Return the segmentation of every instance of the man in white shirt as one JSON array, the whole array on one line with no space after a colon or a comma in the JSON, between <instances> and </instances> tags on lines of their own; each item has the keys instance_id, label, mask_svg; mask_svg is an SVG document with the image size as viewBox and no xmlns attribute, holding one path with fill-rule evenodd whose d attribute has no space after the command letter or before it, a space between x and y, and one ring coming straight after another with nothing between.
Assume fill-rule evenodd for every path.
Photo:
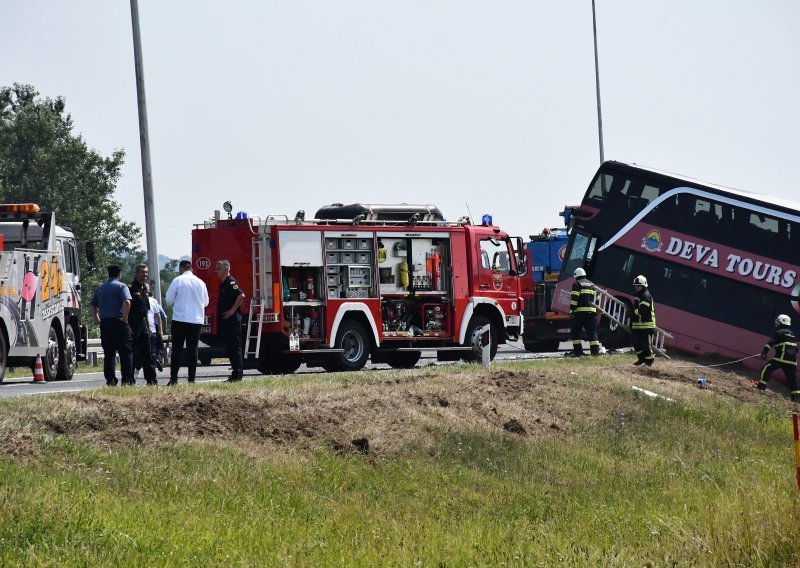
<instances>
[{"instance_id":1,"label":"man in white shirt","mask_svg":"<svg viewBox=\"0 0 800 568\"><path fill-rule=\"evenodd\" d=\"M204 320L204 308L210 303L205 283L192 273L192 265L190 261L184 260L179 263L179 276L172 281L166 294L166 302L173 307L171 332L172 342L172 354L170 378L168 385L176 385L185 343L187 353L188 383L195 383L197 359L197 350L201 328Z\"/></svg>"}]
</instances>

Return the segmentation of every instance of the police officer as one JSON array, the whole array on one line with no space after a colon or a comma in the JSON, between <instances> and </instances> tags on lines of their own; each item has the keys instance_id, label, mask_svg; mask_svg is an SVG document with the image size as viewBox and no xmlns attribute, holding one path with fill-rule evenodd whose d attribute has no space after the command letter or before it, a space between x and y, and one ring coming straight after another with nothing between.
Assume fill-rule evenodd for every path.
<instances>
[{"instance_id":1,"label":"police officer","mask_svg":"<svg viewBox=\"0 0 800 568\"><path fill-rule=\"evenodd\" d=\"M653 299L648 289L648 283L645 276L639 275L633 280L633 285L636 291L633 304L632 333L633 347L637 355L637 360L633 366L652 366L655 358L655 354L653 346L653 337L656 326L656 317Z\"/></svg>"},{"instance_id":2,"label":"police officer","mask_svg":"<svg viewBox=\"0 0 800 568\"><path fill-rule=\"evenodd\" d=\"M775 355L764 364L761 370L758 390L765 390L772 372L779 369L783 372L791 391L791 401L796 402L800 401L800 390L797 383L796 375L797 363L796 359L798 351L796 337L790 328L791 320L789 316L781 314L774 321L776 330L769 341L764 346L761 355L762 359L766 359L770 350L774 349Z\"/></svg>"},{"instance_id":3,"label":"police officer","mask_svg":"<svg viewBox=\"0 0 800 568\"><path fill-rule=\"evenodd\" d=\"M142 369L147 385L153 386L157 385L155 368L151 352L150 331L147 314L150 309L149 294L147 286L149 271L147 264L137 264L134 268L134 281L128 286L131 297L131 306L129 321L133 339L133 357L135 369Z\"/></svg>"},{"instance_id":4,"label":"police officer","mask_svg":"<svg viewBox=\"0 0 800 568\"><path fill-rule=\"evenodd\" d=\"M232 369L228 382L241 381L243 374L243 366L241 340L242 334L241 315L239 309L245 298L244 294L236 281L230 274L230 264L228 260L221 260L216 263L216 274L220 281L220 286L217 305L217 327L219 336L223 338Z\"/></svg>"},{"instance_id":5,"label":"police officer","mask_svg":"<svg viewBox=\"0 0 800 568\"><path fill-rule=\"evenodd\" d=\"M585 329L590 345L591 355L596 356L600 354L600 343L597 336L597 328L596 319L597 309L595 304L596 294L595 285L587 279L585 270L579 267L574 272L575 281L571 291L570 314L572 319L571 328L571 336L573 347L572 356L579 357L583 355L581 332Z\"/></svg>"},{"instance_id":6,"label":"police officer","mask_svg":"<svg viewBox=\"0 0 800 568\"><path fill-rule=\"evenodd\" d=\"M120 281L121 269L119 265L110 265L108 269L108 280L96 289L90 303L90 310L94 321L100 325L101 343L104 354L104 374L107 386L116 386L118 381L115 375L116 356L119 352L123 385L134 384L132 362L132 336L128 321L131 304L131 297L128 287Z\"/></svg>"}]
</instances>

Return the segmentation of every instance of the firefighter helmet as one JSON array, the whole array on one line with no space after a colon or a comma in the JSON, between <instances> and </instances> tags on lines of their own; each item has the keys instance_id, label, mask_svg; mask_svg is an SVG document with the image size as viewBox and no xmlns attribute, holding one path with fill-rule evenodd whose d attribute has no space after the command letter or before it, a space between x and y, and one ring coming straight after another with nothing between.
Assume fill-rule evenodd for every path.
<instances>
[{"instance_id":1,"label":"firefighter helmet","mask_svg":"<svg viewBox=\"0 0 800 568\"><path fill-rule=\"evenodd\" d=\"M638 275L633 281L633 285L639 285L645 287L649 286L648 285L646 277L642 275Z\"/></svg>"},{"instance_id":2,"label":"firefighter helmet","mask_svg":"<svg viewBox=\"0 0 800 568\"><path fill-rule=\"evenodd\" d=\"M791 325L791 320L789 316L784 314L778 315L775 321L776 328L778 326L787 326L787 327Z\"/></svg>"},{"instance_id":3,"label":"firefighter helmet","mask_svg":"<svg viewBox=\"0 0 800 568\"><path fill-rule=\"evenodd\" d=\"M577 279L586 277L586 273L584 269L579 267L577 268L576 268L573 275Z\"/></svg>"}]
</instances>

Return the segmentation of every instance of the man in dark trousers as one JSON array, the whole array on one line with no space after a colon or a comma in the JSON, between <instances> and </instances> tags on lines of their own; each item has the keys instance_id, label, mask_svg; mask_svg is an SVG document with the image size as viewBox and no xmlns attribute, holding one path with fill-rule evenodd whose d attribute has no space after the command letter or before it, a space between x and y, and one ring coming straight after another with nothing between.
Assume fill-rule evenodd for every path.
<instances>
[{"instance_id":1,"label":"man in dark trousers","mask_svg":"<svg viewBox=\"0 0 800 568\"><path fill-rule=\"evenodd\" d=\"M121 269L119 265L110 265L108 269L108 280L96 289L90 304L90 310L94 321L100 325L101 343L104 354L104 374L107 386L116 386L118 381L115 375L116 357L119 352L123 385L130 385L134 384L132 358L132 338L131 329L128 323L128 318L131 305L131 297L128 287L120 281Z\"/></svg>"},{"instance_id":2,"label":"man in dark trousers","mask_svg":"<svg viewBox=\"0 0 800 568\"><path fill-rule=\"evenodd\" d=\"M633 347L637 355L637 360L633 366L652 366L655 358L655 354L653 346L653 337L656 326L656 317L653 299L648 289L648 283L645 276L639 275L633 280L635 291L633 316L631 326Z\"/></svg>"},{"instance_id":3,"label":"man in dark trousers","mask_svg":"<svg viewBox=\"0 0 800 568\"><path fill-rule=\"evenodd\" d=\"M187 353L188 383L194 383L196 374L198 342L204 318L204 308L208 305L209 299L205 283L192 273L192 265L190 261L184 260L179 263L179 271L180 275L173 280L166 293L166 303L173 306L171 333L173 350L171 364L169 385L177 384L178 374L181 364L181 360L185 343Z\"/></svg>"},{"instance_id":4,"label":"man in dark trousers","mask_svg":"<svg viewBox=\"0 0 800 568\"><path fill-rule=\"evenodd\" d=\"M791 401L796 402L800 401L800 390L798 386L796 377L798 348L796 337L790 328L791 320L789 316L782 314L775 319L775 332L763 348L761 355L762 359L766 359L770 350L774 349L774 356L765 363L761 370L758 390L766 390L769 378L773 371L780 369L783 373L789 386L791 394Z\"/></svg>"},{"instance_id":5,"label":"man in dark trousers","mask_svg":"<svg viewBox=\"0 0 800 568\"><path fill-rule=\"evenodd\" d=\"M137 264L134 268L134 280L129 286L131 298L131 306L129 320L133 337L134 357L134 369L142 369L147 385L153 386L157 385L156 374L151 349L151 334L148 319L148 313L150 309L149 292L147 286L149 270L147 264Z\"/></svg>"},{"instance_id":6,"label":"man in dark trousers","mask_svg":"<svg viewBox=\"0 0 800 568\"><path fill-rule=\"evenodd\" d=\"M236 281L230 274L230 264L228 260L221 260L216 263L216 274L220 281L220 285L217 306L217 327L219 336L224 339L228 356L230 360L232 372L227 382L236 382L241 380L243 375L243 366L241 340L242 334L241 315L239 309L245 298L244 294Z\"/></svg>"},{"instance_id":7,"label":"man in dark trousers","mask_svg":"<svg viewBox=\"0 0 800 568\"><path fill-rule=\"evenodd\" d=\"M597 328L596 321L597 309L595 304L596 292L595 285L587 279L585 270L579 267L574 272L575 281L571 291L570 314L572 319L571 328L571 336L573 347L572 355L578 357L583 355L581 335L584 329L590 344L591 355L596 356L600 354L600 343L597 336Z\"/></svg>"}]
</instances>

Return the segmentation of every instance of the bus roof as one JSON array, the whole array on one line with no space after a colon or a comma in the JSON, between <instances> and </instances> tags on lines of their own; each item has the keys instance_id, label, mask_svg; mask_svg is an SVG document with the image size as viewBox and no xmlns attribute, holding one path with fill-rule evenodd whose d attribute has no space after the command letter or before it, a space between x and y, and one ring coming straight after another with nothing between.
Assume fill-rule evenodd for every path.
<instances>
[{"instance_id":1,"label":"bus roof","mask_svg":"<svg viewBox=\"0 0 800 568\"><path fill-rule=\"evenodd\" d=\"M800 212L800 202L728 187L713 183L706 182L692 177L638 164L631 164L615 161L609 161L604 164L610 164L619 165L687 182L696 185L707 187L719 192L746 198L749 200L780 207L791 210L795 212Z\"/></svg>"}]
</instances>

